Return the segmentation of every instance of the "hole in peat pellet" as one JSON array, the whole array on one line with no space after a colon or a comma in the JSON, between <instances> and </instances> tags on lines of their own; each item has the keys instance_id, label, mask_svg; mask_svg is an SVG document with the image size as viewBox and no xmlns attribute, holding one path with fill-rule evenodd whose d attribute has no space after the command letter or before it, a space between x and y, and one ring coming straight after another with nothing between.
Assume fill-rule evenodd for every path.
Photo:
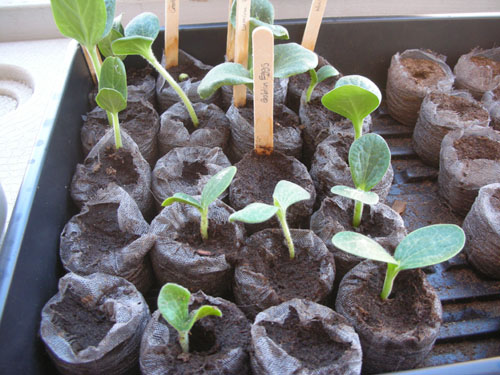
<instances>
[{"instance_id":1,"label":"hole in peat pellet","mask_svg":"<svg viewBox=\"0 0 500 375\"><path fill-rule=\"evenodd\" d=\"M204 162L196 161L192 163L184 161L183 164L182 177L186 182L190 184L194 184L197 182L201 175L208 175L208 170Z\"/></svg>"},{"instance_id":2,"label":"hole in peat pellet","mask_svg":"<svg viewBox=\"0 0 500 375\"><path fill-rule=\"evenodd\" d=\"M130 152L121 148L117 150L113 147L109 147L104 151L105 159L101 159L101 163L95 172L101 173L107 177L113 179L121 186L131 185L137 183L139 176L136 170L133 162L133 158Z\"/></svg>"},{"instance_id":3,"label":"hole in peat pellet","mask_svg":"<svg viewBox=\"0 0 500 375\"><path fill-rule=\"evenodd\" d=\"M437 83L441 78L445 77L445 74L443 70L437 62L425 59L406 58L402 58L400 61L406 70L414 79L417 83L421 83L425 85L432 85Z\"/></svg>"},{"instance_id":4,"label":"hole in peat pellet","mask_svg":"<svg viewBox=\"0 0 500 375\"><path fill-rule=\"evenodd\" d=\"M190 346L190 352L206 353L211 351L215 345L216 341L215 334L211 330L207 330L206 328L199 324L195 324L192 329L189 340Z\"/></svg>"},{"instance_id":5,"label":"hole in peat pellet","mask_svg":"<svg viewBox=\"0 0 500 375\"><path fill-rule=\"evenodd\" d=\"M465 160L485 159L488 160L500 160L500 143L483 136L466 136L458 139L453 143L453 146L457 152L458 159Z\"/></svg>"}]
</instances>

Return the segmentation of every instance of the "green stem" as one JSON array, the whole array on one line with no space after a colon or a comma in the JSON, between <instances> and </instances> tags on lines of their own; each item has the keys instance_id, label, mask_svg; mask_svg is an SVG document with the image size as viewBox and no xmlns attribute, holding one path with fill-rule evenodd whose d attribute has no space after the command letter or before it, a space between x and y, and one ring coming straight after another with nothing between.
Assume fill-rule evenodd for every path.
<instances>
[{"instance_id":1,"label":"green stem","mask_svg":"<svg viewBox=\"0 0 500 375\"><path fill-rule=\"evenodd\" d=\"M309 103L311 99L311 97L315 87L316 87L318 80L316 71L313 69L312 68L309 72L311 79L310 84L307 90L306 95L306 103Z\"/></svg>"},{"instance_id":2,"label":"green stem","mask_svg":"<svg viewBox=\"0 0 500 375\"><path fill-rule=\"evenodd\" d=\"M385 278L384 282L383 289L380 296L382 300L386 300L390 295L393 287L393 283L396 277L399 272L398 266L394 264L388 264L387 267Z\"/></svg>"},{"instance_id":3,"label":"green stem","mask_svg":"<svg viewBox=\"0 0 500 375\"><path fill-rule=\"evenodd\" d=\"M356 229L360 225L362 216L363 208L363 203L359 201L355 201L354 213L353 220L353 225Z\"/></svg>"},{"instance_id":4,"label":"green stem","mask_svg":"<svg viewBox=\"0 0 500 375\"><path fill-rule=\"evenodd\" d=\"M96 73L97 79L99 81L101 69L101 64L98 57L96 49L96 45L91 47L92 48L84 47L87 51L91 59L92 63L93 66Z\"/></svg>"},{"instance_id":5,"label":"green stem","mask_svg":"<svg viewBox=\"0 0 500 375\"><path fill-rule=\"evenodd\" d=\"M290 259L294 259L295 255L295 253L293 241L291 235L290 230L286 221L286 211L284 210L280 207L280 208L277 213L277 216L281 225L285 238L287 242L288 250L289 248Z\"/></svg>"},{"instance_id":6,"label":"green stem","mask_svg":"<svg viewBox=\"0 0 500 375\"><path fill-rule=\"evenodd\" d=\"M200 231L202 238L204 241L208 239L208 209L206 210L201 210L200 212L201 216L200 227Z\"/></svg>"},{"instance_id":7,"label":"green stem","mask_svg":"<svg viewBox=\"0 0 500 375\"><path fill-rule=\"evenodd\" d=\"M162 76L176 92L179 96L185 105L187 109L192 121L195 128L197 128L199 124L199 121L191 102L180 86L178 84L163 66L162 66L152 53L143 56Z\"/></svg>"},{"instance_id":8,"label":"green stem","mask_svg":"<svg viewBox=\"0 0 500 375\"><path fill-rule=\"evenodd\" d=\"M122 147L122 142L120 128L118 114L119 113L107 112L111 114L112 122L112 124L114 132L115 143L116 149L118 149Z\"/></svg>"},{"instance_id":9,"label":"green stem","mask_svg":"<svg viewBox=\"0 0 500 375\"><path fill-rule=\"evenodd\" d=\"M189 353L189 332L178 332L179 338L179 342L183 352L185 353Z\"/></svg>"},{"instance_id":10,"label":"green stem","mask_svg":"<svg viewBox=\"0 0 500 375\"><path fill-rule=\"evenodd\" d=\"M359 121L361 122L353 122L355 133L355 140L357 140L360 136L361 138L362 132L363 120Z\"/></svg>"}]
</instances>

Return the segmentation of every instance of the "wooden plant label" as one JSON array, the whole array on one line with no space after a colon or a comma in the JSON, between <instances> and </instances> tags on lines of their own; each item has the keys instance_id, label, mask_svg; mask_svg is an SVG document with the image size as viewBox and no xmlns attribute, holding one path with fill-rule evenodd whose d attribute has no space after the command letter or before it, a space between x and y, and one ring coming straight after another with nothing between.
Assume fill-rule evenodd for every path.
<instances>
[{"instance_id":1,"label":"wooden plant label","mask_svg":"<svg viewBox=\"0 0 500 375\"><path fill-rule=\"evenodd\" d=\"M178 56L179 34L179 0L166 0L165 7L165 55L166 67L167 69L178 65Z\"/></svg>"},{"instance_id":2,"label":"wooden plant label","mask_svg":"<svg viewBox=\"0 0 500 375\"><path fill-rule=\"evenodd\" d=\"M98 81L97 74L95 70L89 53L87 49L88 48L86 48L82 46L82 48L87 65L91 74L91 75L93 82L96 86L98 85ZM97 49L97 47L96 47L98 59L102 66L102 61L100 53Z\"/></svg>"},{"instance_id":3,"label":"wooden plant label","mask_svg":"<svg viewBox=\"0 0 500 375\"><path fill-rule=\"evenodd\" d=\"M264 27L259 27L254 30L252 37L253 39L253 56L254 78L254 149L259 154L271 154L273 150L273 122L274 86L273 75L274 77L274 38L272 32L268 29Z\"/></svg>"},{"instance_id":4,"label":"wooden plant label","mask_svg":"<svg viewBox=\"0 0 500 375\"><path fill-rule=\"evenodd\" d=\"M314 51L322 20L326 6L328 0L313 0L311 6L308 18L303 37L302 44L303 47L309 49L310 51Z\"/></svg>"},{"instance_id":5,"label":"wooden plant label","mask_svg":"<svg viewBox=\"0 0 500 375\"><path fill-rule=\"evenodd\" d=\"M237 0L236 19L235 42L235 62L247 67L248 57L249 26L251 0ZM233 99L235 107L243 107L246 103L246 85L236 85L233 90Z\"/></svg>"},{"instance_id":6,"label":"wooden plant label","mask_svg":"<svg viewBox=\"0 0 500 375\"><path fill-rule=\"evenodd\" d=\"M233 26L231 22L231 12L232 8L233 0L229 0L229 8L228 17L227 32L226 53L226 61L229 62L233 62L234 60L234 55L235 31Z\"/></svg>"}]
</instances>

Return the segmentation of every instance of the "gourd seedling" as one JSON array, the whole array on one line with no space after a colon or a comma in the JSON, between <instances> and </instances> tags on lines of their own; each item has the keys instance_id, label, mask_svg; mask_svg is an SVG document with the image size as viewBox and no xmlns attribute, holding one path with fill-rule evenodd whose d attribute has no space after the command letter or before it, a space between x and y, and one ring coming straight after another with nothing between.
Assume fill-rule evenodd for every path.
<instances>
[{"instance_id":1,"label":"gourd seedling","mask_svg":"<svg viewBox=\"0 0 500 375\"><path fill-rule=\"evenodd\" d=\"M178 333L179 343L184 353L189 353L189 333L196 321L208 316L222 316L221 311L216 307L209 305L204 305L193 311L189 312L189 303L191 295L188 289L174 283L167 283L161 288L157 302L159 310L162 316Z\"/></svg>"},{"instance_id":2,"label":"gourd seedling","mask_svg":"<svg viewBox=\"0 0 500 375\"><path fill-rule=\"evenodd\" d=\"M403 239L397 247L393 257L375 241L361 234L353 232L341 232L332 237L332 242L337 248L354 255L373 260L388 263L382 291L380 295L382 300L387 300L391 293L394 281L399 272L405 270L425 267L443 262L453 257L461 251L465 243L465 234L459 226L451 224L436 224L415 230Z\"/></svg>"},{"instance_id":3,"label":"gourd seedling","mask_svg":"<svg viewBox=\"0 0 500 375\"><path fill-rule=\"evenodd\" d=\"M112 27L109 33L102 39L98 42L98 47L101 53L105 57L114 56L124 60L126 56L119 55L115 56L112 50L112 42L120 38L124 37L124 30L123 26L121 22L122 18L121 14L115 18L113 22Z\"/></svg>"},{"instance_id":4,"label":"gourd seedling","mask_svg":"<svg viewBox=\"0 0 500 375\"><path fill-rule=\"evenodd\" d=\"M309 103L311 99L314 90L318 84L324 81L329 78L336 76L340 74L337 69L330 65L326 65L317 70L311 69L309 72L311 79L310 84L306 92L306 102Z\"/></svg>"},{"instance_id":5,"label":"gourd seedling","mask_svg":"<svg viewBox=\"0 0 500 375\"><path fill-rule=\"evenodd\" d=\"M294 245L286 218L286 210L292 205L300 201L310 199L310 193L303 188L296 184L285 180L281 180L276 184L273 194L273 205L258 202L252 203L240 210L232 214L229 218L229 222L240 221L249 224L261 223L268 220L276 214L282 228L287 244L289 251L290 259L294 259L295 255Z\"/></svg>"},{"instance_id":6,"label":"gourd seedling","mask_svg":"<svg viewBox=\"0 0 500 375\"><path fill-rule=\"evenodd\" d=\"M112 42L112 49L114 54L119 55L140 55L152 65L156 69L175 91L179 96L185 105L190 116L192 122L195 127L199 125L199 120L189 99L175 80L161 64L157 60L152 50L152 44L158 35L160 28L158 17L151 13L147 12L139 15L132 19L125 28L124 33L124 37L116 40Z\"/></svg>"},{"instance_id":7,"label":"gourd seedling","mask_svg":"<svg viewBox=\"0 0 500 375\"><path fill-rule=\"evenodd\" d=\"M198 209L201 217L200 224L200 232L203 240L208 240L208 215L209 205L217 199L227 188L231 183L238 168L231 166L220 171L209 179L209 180L202 190L201 199L199 200L188 194L182 193L177 193L163 201L162 206L166 207L176 202L188 204Z\"/></svg>"},{"instance_id":8,"label":"gourd seedling","mask_svg":"<svg viewBox=\"0 0 500 375\"><path fill-rule=\"evenodd\" d=\"M127 104L127 83L125 66L119 57L107 57L103 63L98 85L99 90L96 99L97 104L108 113L114 131L115 145L116 149L122 148L122 143L119 122L118 113L126 108Z\"/></svg>"},{"instance_id":9,"label":"gourd seedling","mask_svg":"<svg viewBox=\"0 0 500 375\"><path fill-rule=\"evenodd\" d=\"M358 139L362 134L362 130L363 120L379 106L382 98L380 90L372 81L365 77L357 75L350 75L340 78L336 83L334 89L327 93L322 98L322 103L326 108L347 118L353 123L355 134L355 139Z\"/></svg>"},{"instance_id":10,"label":"gourd seedling","mask_svg":"<svg viewBox=\"0 0 500 375\"><path fill-rule=\"evenodd\" d=\"M389 147L383 138L379 134L370 133L362 136L354 141L350 148L348 158L352 179L356 188L340 185L332 187L330 192L355 200L355 205L353 219L353 226L356 227L360 226L363 209L363 204L373 205L378 203L379 199L378 194L369 191L380 182L384 176L390 164L391 157Z\"/></svg>"}]
</instances>

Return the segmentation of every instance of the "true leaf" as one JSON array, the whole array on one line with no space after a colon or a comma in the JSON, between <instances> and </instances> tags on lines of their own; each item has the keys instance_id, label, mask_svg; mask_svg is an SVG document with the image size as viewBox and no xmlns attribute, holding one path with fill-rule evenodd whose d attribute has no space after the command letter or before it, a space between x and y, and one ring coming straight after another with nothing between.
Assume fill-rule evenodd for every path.
<instances>
[{"instance_id":1,"label":"true leaf","mask_svg":"<svg viewBox=\"0 0 500 375\"><path fill-rule=\"evenodd\" d=\"M374 133L370 133L362 136L353 142L349 151L349 164L353 181L356 188L365 191L369 191L382 180L390 164L391 157L390 150L386 142L380 135Z\"/></svg>"},{"instance_id":2,"label":"true leaf","mask_svg":"<svg viewBox=\"0 0 500 375\"><path fill-rule=\"evenodd\" d=\"M297 202L305 200L310 199L310 193L300 186L291 182L284 180L279 181L274 190L273 197L274 201L278 202L282 209L286 210L290 206Z\"/></svg>"},{"instance_id":3,"label":"true leaf","mask_svg":"<svg viewBox=\"0 0 500 375\"><path fill-rule=\"evenodd\" d=\"M361 202L364 204L373 205L379 203L379 198L378 194L374 193L375 192L364 191L352 188L347 186L338 185L331 188L332 193Z\"/></svg>"},{"instance_id":4,"label":"true leaf","mask_svg":"<svg viewBox=\"0 0 500 375\"><path fill-rule=\"evenodd\" d=\"M162 202L162 206L165 207L177 202L180 203L188 204L197 208L200 210L202 209L201 203L198 200L191 196L187 194L183 193L175 193L173 196L166 199Z\"/></svg>"},{"instance_id":5,"label":"true leaf","mask_svg":"<svg viewBox=\"0 0 500 375\"><path fill-rule=\"evenodd\" d=\"M207 73L198 86L198 93L203 100L211 96L221 87L225 85L233 85L244 84L252 88L253 82L252 74L240 64L228 62L217 65Z\"/></svg>"},{"instance_id":6,"label":"true leaf","mask_svg":"<svg viewBox=\"0 0 500 375\"><path fill-rule=\"evenodd\" d=\"M346 231L335 234L332 239L333 245L342 250L351 254L364 258L398 265L400 263L393 257L381 246L375 241L361 234L354 232Z\"/></svg>"},{"instance_id":7,"label":"true leaf","mask_svg":"<svg viewBox=\"0 0 500 375\"><path fill-rule=\"evenodd\" d=\"M285 78L306 72L317 67L318 61L317 55L313 52L295 43L288 43L274 46L274 54L275 58L274 65L274 78Z\"/></svg>"},{"instance_id":8,"label":"true leaf","mask_svg":"<svg viewBox=\"0 0 500 375\"><path fill-rule=\"evenodd\" d=\"M450 224L438 224L421 228L414 231L404 238L397 247L394 256L400 263L400 269L406 269L419 268L439 263L451 258L460 252L465 243L465 235L463 231L459 226Z\"/></svg>"},{"instance_id":9,"label":"true leaf","mask_svg":"<svg viewBox=\"0 0 500 375\"><path fill-rule=\"evenodd\" d=\"M231 183L232 180L237 171L237 167L231 166L223 169L210 178L206 185L204 187L201 196L201 206L205 209L223 193Z\"/></svg>"},{"instance_id":10,"label":"true leaf","mask_svg":"<svg viewBox=\"0 0 500 375\"><path fill-rule=\"evenodd\" d=\"M251 224L260 223L270 219L274 215L275 215L279 208L278 207L256 202L250 204L241 210L234 213L229 217L229 221L232 222L236 220L244 223Z\"/></svg>"}]
</instances>

